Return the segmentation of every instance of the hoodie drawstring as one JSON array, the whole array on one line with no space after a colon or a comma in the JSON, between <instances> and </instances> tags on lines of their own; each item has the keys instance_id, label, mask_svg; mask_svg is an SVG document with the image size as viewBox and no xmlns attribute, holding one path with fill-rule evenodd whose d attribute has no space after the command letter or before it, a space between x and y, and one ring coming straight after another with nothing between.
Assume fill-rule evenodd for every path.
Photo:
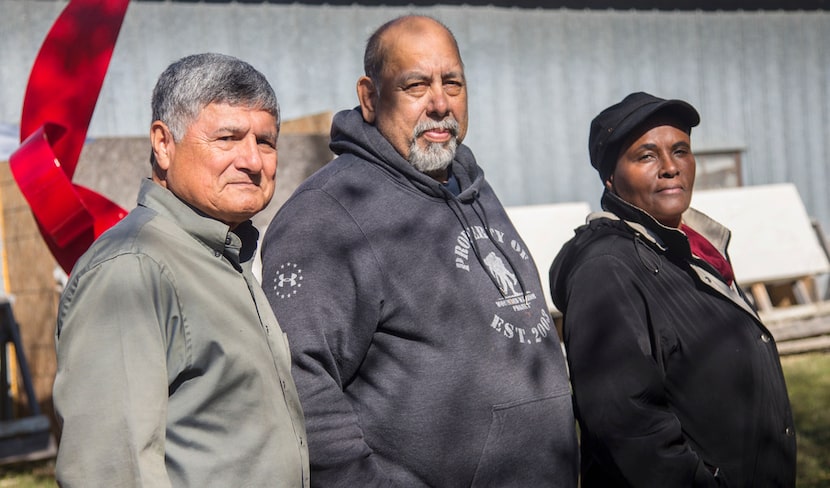
<instances>
[{"instance_id":1,"label":"hoodie drawstring","mask_svg":"<svg viewBox=\"0 0 830 488\"><path fill-rule=\"evenodd\" d=\"M477 260L482 268L488 276L503 298L507 298L506 292L499 283L497 279L493 274L483 257L475 238L468 229L473 229L462 208L461 204L455 196L448 190L442 187L445 197L445 201L456 217L467 235L469 241L474 254ZM495 238L494 240L483 206L479 200L477 191L472 192L472 203L471 207L481 223L489 240L500 254L504 257L517 279L520 289L525 300L527 295L525 285L521 275L518 271L513 262ZM475 209L477 205L480 210Z\"/></svg>"}]
</instances>

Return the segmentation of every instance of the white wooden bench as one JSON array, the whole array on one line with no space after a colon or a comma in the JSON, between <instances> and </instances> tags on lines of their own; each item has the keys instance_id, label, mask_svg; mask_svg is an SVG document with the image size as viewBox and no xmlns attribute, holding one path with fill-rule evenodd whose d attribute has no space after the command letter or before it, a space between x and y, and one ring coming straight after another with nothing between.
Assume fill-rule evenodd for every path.
<instances>
[{"instance_id":1,"label":"white wooden bench","mask_svg":"<svg viewBox=\"0 0 830 488\"><path fill-rule=\"evenodd\" d=\"M535 261L542 283L546 301L549 309L555 317L559 314L552 302L549 286L549 270L553 260L565 242L574 236L574 229L584 223L587 216L592 210L587 202L573 202L569 203L546 204L506 207L507 213L529 250Z\"/></svg>"}]
</instances>

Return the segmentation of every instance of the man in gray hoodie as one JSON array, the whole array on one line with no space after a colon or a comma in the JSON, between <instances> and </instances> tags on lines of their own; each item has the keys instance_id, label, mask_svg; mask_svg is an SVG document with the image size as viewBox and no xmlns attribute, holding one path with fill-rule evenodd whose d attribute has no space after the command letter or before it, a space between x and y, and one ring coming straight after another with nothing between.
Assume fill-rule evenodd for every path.
<instances>
[{"instance_id":1,"label":"man in gray hoodie","mask_svg":"<svg viewBox=\"0 0 830 488\"><path fill-rule=\"evenodd\" d=\"M576 486L578 457L570 392L560 342L547 309L534 262L468 148L461 144L467 128L467 87L457 43L447 28L432 18L407 15L384 24L370 37L365 54L365 75L356 83L360 107L335 114L330 148L340 156L306 180L280 210L267 231L263 246L263 288L292 345L293 373L306 417L313 486Z\"/></svg>"}]
</instances>

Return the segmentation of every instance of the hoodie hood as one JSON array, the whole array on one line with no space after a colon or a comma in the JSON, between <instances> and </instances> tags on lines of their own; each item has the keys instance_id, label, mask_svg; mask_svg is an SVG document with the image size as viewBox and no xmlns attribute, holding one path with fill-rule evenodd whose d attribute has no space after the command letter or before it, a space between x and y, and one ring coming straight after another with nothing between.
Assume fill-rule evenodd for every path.
<instances>
[{"instance_id":1,"label":"hoodie hood","mask_svg":"<svg viewBox=\"0 0 830 488\"><path fill-rule=\"evenodd\" d=\"M438 198L447 199L447 192L439 182L414 168L408 161L404 159L375 126L365 122L359 107L347 110L335 114L332 124L330 148L336 155L352 154L382 168L403 184L415 187L422 192ZM458 180L462 191L457 197L462 202L472 201L479 191L484 179L483 171L476 163L473 154L467 146L459 144L451 166L451 171Z\"/></svg>"},{"instance_id":2,"label":"hoodie hood","mask_svg":"<svg viewBox=\"0 0 830 488\"><path fill-rule=\"evenodd\" d=\"M375 126L365 122L359 107L335 114L332 125L330 148L336 155L350 154L377 166L402 185L412 187L425 194L443 200L454 214L461 228L469 232L478 223L486 230L485 234L516 276L523 295L526 290L523 277L517 271L509 255L498 241L493 237L484 206L478 201L484 182L483 170L478 166L470 149L462 143L458 145L455 156L451 164L451 171L458 181L461 191L456 197L438 181L414 168L409 162L404 159ZM493 283L503 296L507 293L487 265L475 239L471 239L471 243L474 255ZM465 206L470 208L474 217L470 217L464 210Z\"/></svg>"}]
</instances>

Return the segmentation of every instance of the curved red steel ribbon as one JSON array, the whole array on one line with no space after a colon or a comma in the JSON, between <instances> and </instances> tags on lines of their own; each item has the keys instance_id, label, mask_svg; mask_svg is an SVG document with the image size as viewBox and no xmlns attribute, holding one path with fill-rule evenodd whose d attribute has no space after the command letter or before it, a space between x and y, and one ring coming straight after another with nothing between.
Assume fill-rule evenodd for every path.
<instances>
[{"instance_id":1,"label":"curved red steel ribbon","mask_svg":"<svg viewBox=\"0 0 830 488\"><path fill-rule=\"evenodd\" d=\"M129 0L71 0L53 25L43 44L32 69L21 115L21 147L10 156L10 169L20 189L30 206L46 243L62 268L68 273L78 258L100 234L126 215L126 211L100 194L71 182L128 4Z\"/></svg>"}]
</instances>

